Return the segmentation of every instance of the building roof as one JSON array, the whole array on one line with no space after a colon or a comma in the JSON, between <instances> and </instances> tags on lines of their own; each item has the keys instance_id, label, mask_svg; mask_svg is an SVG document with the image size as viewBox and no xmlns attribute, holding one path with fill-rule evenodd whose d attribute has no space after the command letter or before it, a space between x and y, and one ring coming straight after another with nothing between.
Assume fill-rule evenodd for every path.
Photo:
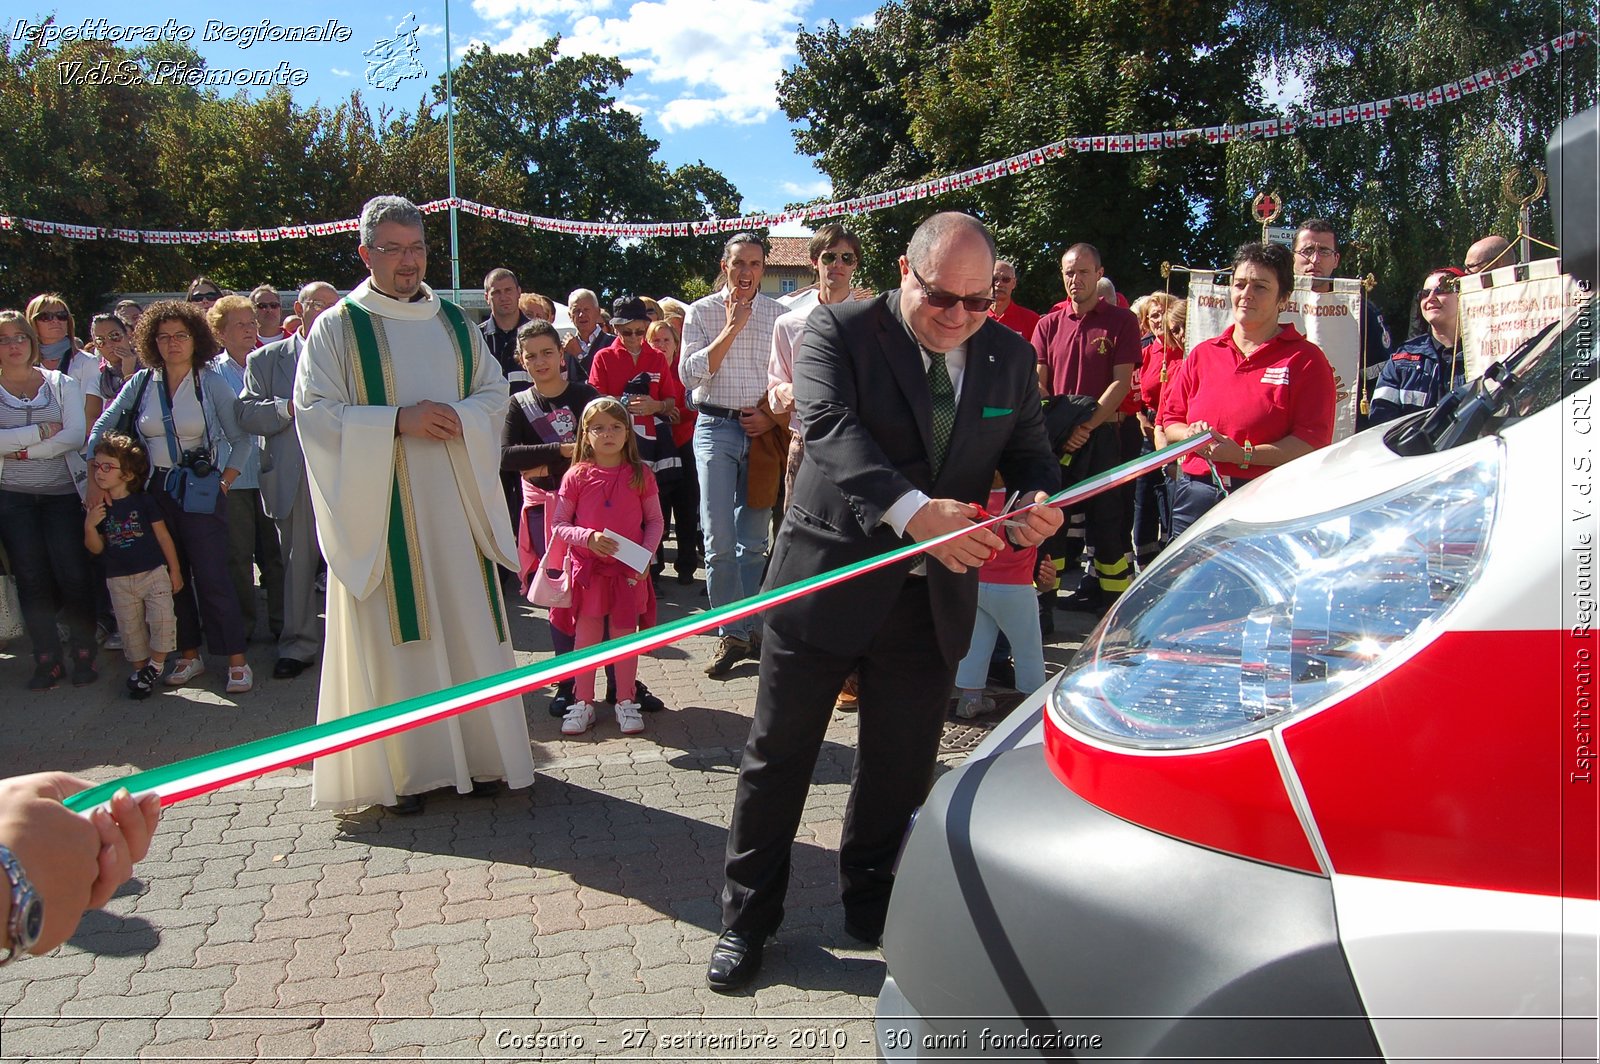
<instances>
[{"instance_id":1,"label":"building roof","mask_svg":"<svg viewBox=\"0 0 1600 1064\"><path fill-rule=\"evenodd\" d=\"M809 268L810 262L807 253L810 237L770 237L768 241L770 248L766 261L767 267Z\"/></svg>"}]
</instances>

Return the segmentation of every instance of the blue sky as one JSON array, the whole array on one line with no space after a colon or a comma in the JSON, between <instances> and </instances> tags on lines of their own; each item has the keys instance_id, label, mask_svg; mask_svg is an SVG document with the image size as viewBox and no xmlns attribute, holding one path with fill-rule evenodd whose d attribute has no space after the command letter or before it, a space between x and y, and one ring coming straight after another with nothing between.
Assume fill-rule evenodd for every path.
<instances>
[{"instance_id":1,"label":"blue sky","mask_svg":"<svg viewBox=\"0 0 1600 1064\"><path fill-rule=\"evenodd\" d=\"M559 33L566 53L594 52L618 57L634 73L617 98L639 114L669 167L702 160L727 175L743 195L745 213L779 210L787 203L831 193L828 180L795 150L788 123L776 103L776 83L782 71L794 63L797 26L816 27L831 18L848 27L871 18L875 0L488 0L452 0L449 7L450 48L456 56L475 44L517 53ZM417 0L396 6L360 0L338 6L295 0L233 12L223 5L185 0L156 0L138 7L64 0L57 7L15 8L3 28L14 50L20 21L35 24L53 12L60 27L78 27L87 19L98 33L128 33L132 27L182 28L211 68L288 69L305 72L304 84L290 89L299 102L337 103L359 88L369 106L413 110L427 85L445 72L445 6L443 0ZM414 15L417 65L427 74L383 89L368 82L368 49L397 37L397 24ZM258 30L264 18L274 27L324 26L331 16L349 36L345 41L256 41L248 45L241 31Z\"/></svg>"}]
</instances>

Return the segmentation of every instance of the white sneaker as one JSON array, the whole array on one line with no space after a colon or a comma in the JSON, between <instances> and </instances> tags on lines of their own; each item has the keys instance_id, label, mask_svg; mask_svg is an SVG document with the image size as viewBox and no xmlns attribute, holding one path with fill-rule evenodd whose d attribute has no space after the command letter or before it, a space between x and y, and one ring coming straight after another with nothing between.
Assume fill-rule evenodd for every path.
<instances>
[{"instance_id":1,"label":"white sneaker","mask_svg":"<svg viewBox=\"0 0 1600 1064\"><path fill-rule=\"evenodd\" d=\"M615 716L621 732L626 735L638 734L644 732L644 724L639 703L629 700L616 703L615 708Z\"/></svg>"},{"instance_id":2,"label":"white sneaker","mask_svg":"<svg viewBox=\"0 0 1600 1064\"><path fill-rule=\"evenodd\" d=\"M167 686L180 687L186 685L205 672L205 667L202 657L190 658L179 658L164 681Z\"/></svg>"},{"instance_id":3,"label":"white sneaker","mask_svg":"<svg viewBox=\"0 0 1600 1064\"><path fill-rule=\"evenodd\" d=\"M230 666L225 691L234 694L249 692L253 686L253 674L249 665L242 666Z\"/></svg>"},{"instance_id":4,"label":"white sneaker","mask_svg":"<svg viewBox=\"0 0 1600 1064\"><path fill-rule=\"evenodd\" d=\"M563 717L561 728L562 733L566 735L580 735L589 730L595 724L595 710L588 702L577 701L570 706Z\"/></svg>"}]
</instances>

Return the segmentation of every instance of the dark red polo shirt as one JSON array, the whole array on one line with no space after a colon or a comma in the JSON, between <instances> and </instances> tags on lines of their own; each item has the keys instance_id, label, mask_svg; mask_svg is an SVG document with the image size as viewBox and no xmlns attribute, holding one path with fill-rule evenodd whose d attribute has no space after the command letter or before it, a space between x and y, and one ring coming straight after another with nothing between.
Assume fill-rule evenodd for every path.
<instances>
[{"instance_id":1,"label":"dark red polo shirt","mask_svg":"<svg viewBox=\"0 0 1600 1064\"><path fill-rule=\"evenodd\" d=\"M1083 317L1076 316L1071 303L1044 316L1037 325L1032 341L1038 362L1049 369L1050 392L1052 396L1079 395L1099 397L1111 383L1116 366L1137 366L1141 359L1140 336L1136 315L1127 310L1098 300Z\"/></svg>"},{"instance_id":2,"label":"dark red polo shirt","mask_svg":"<svg viewBox=\"0 0 1600 1064\"><path fill-rule=\"evenodd\" d=\"M1162 395L1157 424L1206 422L1237 443L1270 444L1292 435L1319 449L1332 443L1335 406L1334 372L1322 351L1287 324L1280 333L1246 358L1234 343L1232 326L1222 335L1199 344L1172 374ZM1231 463L1216 463L1221 475L1251 479L1270 470L1256 464L1245 470ZM1204 458L1192 453L1181 462L1185 472L1204 475L1209 467Z\"/></svg>"}]
</instances>

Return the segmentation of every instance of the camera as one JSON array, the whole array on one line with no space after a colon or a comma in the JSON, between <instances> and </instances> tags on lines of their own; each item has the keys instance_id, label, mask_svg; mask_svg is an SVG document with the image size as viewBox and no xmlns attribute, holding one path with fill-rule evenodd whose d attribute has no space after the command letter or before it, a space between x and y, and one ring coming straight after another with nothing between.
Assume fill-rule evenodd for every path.
<instances>
[{"instance_id":1,"label":"camera","mask_svg":"<svg viewBox=\"0 0 1600 1064\"><path fill-rule=\"evenodd\" d=\"M214 471L214 464L212 451L208 448L196 448L182 452L180 467L191 470L198 477L207 477Z\"/></svg>"}]
</instances>

